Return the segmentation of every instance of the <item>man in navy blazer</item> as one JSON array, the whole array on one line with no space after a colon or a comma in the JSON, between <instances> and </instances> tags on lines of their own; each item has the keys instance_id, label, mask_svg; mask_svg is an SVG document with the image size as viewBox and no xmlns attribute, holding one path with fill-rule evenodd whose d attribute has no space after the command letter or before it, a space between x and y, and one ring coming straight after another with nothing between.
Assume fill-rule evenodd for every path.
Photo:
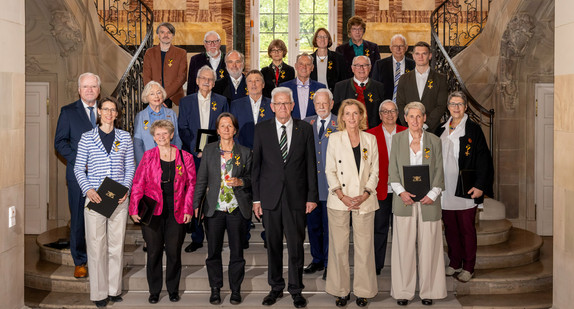
<instances>
[{"instance_id":1,"label":"man in navy blazer","mask_svg":"<svg viewBox=\"0 0 574 309\"><path fill-rule=\"evenodd\" d=\"M337 116L331 113L333 106L333 96L330 90L326 89L319 89L316 93L313 101L317 115L305 118L304 120L313 126L316 156L319 202L318 206L312 212L307 215L308 234L311 252L313 260L304 270L307 275L325 269L322 278L326 280L328 255L328 242L329 238L327 208L328 185L325 173L325 167L327 148L330 134L337 131Z\"/></svg>"},{"instance_id":2,"label":"man in navy blazer","mask_svg":"<svg viewBox=\"0 0 574 309\"><path fill-rule=\"evenodd\" d=\"M315 92L319 89L326 88L326 85L310 79L310 75L314 68L312 56L306 53L303 53L297 56L295 67L297 77L294 79L280 84L280 86L290 88L293 94L294 105L291 117L295 119L303 119L310 116L316 115L313 103L312 102Z\"/></svg>"},{"instance_id":3,"label":"man in navy blazer","mask_svg":"<svg viewBox=\"0 0 574 309\"><path fill-rule=\"evenodd\" d=\"M58 120L54 143L57 153L67 161L66 172L66 177L68 188L68 199L71 217L70 230L70 248L75 266L74 276L77 278L82 278L87 276L87 270L85 266L87 259L85 236L84 215L84 209L85 199L74 174L74 168L77 152L78 144L83 133L90 130L96 126L97 105L96 101L100 93L100 86L101 82L99 76L88 72L80 75L78 79L78 91L81 99L63 107L62 108Z\"/></svg>"},{"instance_id":4,"label":"man in navy blazer","mask_svg":"<svg viewBox=\"0 0 574 309\"><path fill-rule=\"evenodd\" d=\"M225 69L225 63L223 53L221 50L221 39L219 34L214 31L208 31L204 36L204 44L205 52L200 53L190 58L187 89L187 95L198 92L198 87L195 82L200 68L206 65L212 68L216 72L217 80L223 78L227 73Z\"/></svg>"},{"instance_id":5,"label":"man in navy blazer","mask_svg":"<svg viewBox=\"0 0 574 309\"><path fill-rule=\"evenodd\" d=\"M248 90L243 72L244 68L244 55L236 50L232 50L226 54L225 61L227 74L228 75L216 81L212 91L226 97L229 103L240 98L247 96Z\"/></svg>"},{"instance_id":6,"label":"man in navy blazer","mask_svg":"<svg viewBox=\"0 0 574 309\"><path fill-rule=\"evenodd\" d=\"M237 119L239 127L239 131L237 135L237 141L242 145L252 149L255 126L261 121L273 118L274 115L270 105L271 101L269 98L263 97L262 92L264 85L264 79L262 73L257 70L252 70L246 74L246 81L249 94L248 96L232 101L230 107L230 111Z\"/></svg>"},{"instance_id":7,"label":"man in navy blazer","mask_svg":"<svg viewBox=\"0 0 574 309\"><path fill-rule=\"evenodd\" d=\"M406 52L408 47L406 39L402 34L396 34L391 39L391 43L390 47L392 55L383 59L377 60L372 69L372 79L383 83L384 89L383 99L385 100L389 99L396 103L396 92L399 80L402 75L415 69L415 60L405 57Z\"/></svg>"}]
</instances>

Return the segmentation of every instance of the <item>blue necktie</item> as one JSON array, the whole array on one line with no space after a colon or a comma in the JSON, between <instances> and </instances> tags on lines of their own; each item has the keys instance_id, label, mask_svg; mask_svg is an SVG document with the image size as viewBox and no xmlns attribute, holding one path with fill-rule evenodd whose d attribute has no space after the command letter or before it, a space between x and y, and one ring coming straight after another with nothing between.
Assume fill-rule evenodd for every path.
<instances>
[{"instance_id":1,"label":"blue necktie","mask_svg":"<svg viewBox=\"0 0 574 309\"><path fill-rule=\"evenodd\" d=\"M318 135L319 139L321 139L323 137L324 133L324 129L325 129L324 127L326 120L322 119L324 120L321 120L321 127L320 127Z\"/></svg>"},{"instance_id":2,"label":"blue necktie","mask_svg":"<svg viewBox=\"0 0 574 309\"><path fill-rule=\"evenodd\" d=\"M93 128L97 127L96 126L96 119L94 111L94 107L88 107L90 111L90 120Z\"/></svg>"},{"instance_id":3,"label":"blue necktie","mask_svg":"<svg viewBox=\"0 0 574 309\"><path fill-rule=\"evenodd\" d=\"M400 62L397 62L394 79L394 83L393 96L392 98L393 102L396 102L396 96L398 84L399 79L401 75L400 64Z\"/></svg>"}]
</instances>

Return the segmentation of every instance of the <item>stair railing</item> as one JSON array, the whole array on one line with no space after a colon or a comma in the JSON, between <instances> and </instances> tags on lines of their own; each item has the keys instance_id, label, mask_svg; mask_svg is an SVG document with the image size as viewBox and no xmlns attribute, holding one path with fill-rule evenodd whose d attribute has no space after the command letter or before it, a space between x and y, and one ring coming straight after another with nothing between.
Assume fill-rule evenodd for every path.
<instances>
[{"instance_id":1,"label":"stair railing","mask_svg":"<svg viewBox=\"0 0 574 309\"><path fill-rule=\"evenodd\" d=\"M472 95L468 90L463 80L452 59L456 55L469 46L474 39L479 36L485 26L491 0L464 0L462 5L459 0L445 0L431 13L431 47L433 52L432 67L447 76L447 81L450 91L459 90L463 92L467 97L469 104L467 112L472 120L489 128L489 139L491 154L493 150L493 139L494 109L489 110L483 107ZM483 8L483 3L487 1L487 8Z\"/></svg>"},{"instance_id":2,"label":"stair railing","mask_svg":"<svg viewBox=\"0 0 574 309\"><path fill-rule=\"evenodd\" d=\"M153 11L144 3L140 0L94 0L95 5L103 28L112 39L116 41L118 45L130 54L132 58L112 94L115 97L122 103L123 113L123 128L127 131L133 133L135 118L136 114L142 109L141 94L144 88L142 72L143 72L143 57L147 48L153 47Z\"/></svg>"}]
</instances>

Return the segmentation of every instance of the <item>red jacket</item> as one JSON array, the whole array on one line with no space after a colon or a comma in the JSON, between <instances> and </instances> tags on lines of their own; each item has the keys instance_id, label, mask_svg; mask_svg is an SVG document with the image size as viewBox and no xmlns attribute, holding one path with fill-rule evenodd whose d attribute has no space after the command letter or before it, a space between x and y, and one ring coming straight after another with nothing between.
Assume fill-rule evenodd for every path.
<instances>
[{"instance_id":1,"label":"red jacket","mask_svg":"<svg viewBox=\"0 0 574 309\"><path fill-rule=\"evenodd\" d=\"M377 196L378 200L385 200L387 196L388 188L388 170L389 160L387 148L385 140L385 136L382 128L383 124L381 124L373 128L367 130L366 132L375 135L377 140L379 153L379 180L377 188ZM396 129L396 134L407 129L406 127L397 124Z\"/></svg>"},{"instance_id":2,"label":"red jacket","mask_svg":"<svg viewBox=\"0 0 574 309\"><path fill-rule=\"evenodd\" d=\"M158 202L153 215L161 215L163 207L163 198L161 186L161 178L162 172L160 160L159 147L154 147L144 153L143 157L139 164L134 177L130 199L129 214L134 215L138 213L138 205L140 200L144 194ZM176 221L180 224L184 224L184 214L193 214L193 201L196 179L196 174L193 156L187 152L183 151L184 161L184 167L178 150L175 157L176 171L174 181L174 213ZM170 145L175 148L176 146Z\"/></svg>"}]
</instances>

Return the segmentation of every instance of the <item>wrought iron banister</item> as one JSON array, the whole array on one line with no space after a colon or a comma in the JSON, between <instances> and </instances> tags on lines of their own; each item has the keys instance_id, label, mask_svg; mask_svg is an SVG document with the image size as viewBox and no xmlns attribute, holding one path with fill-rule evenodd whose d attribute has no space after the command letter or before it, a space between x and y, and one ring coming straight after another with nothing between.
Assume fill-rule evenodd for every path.
<instances>
[{"instance_id":1,"label":"wrought iron banister","mask_svg":"<svg viewBox=\"0 0 574 309\"><path fill-rule=\"evenodd\" d=\"M450 91L459 90L464 92L468 99L470 108L466 109L470 118L482 125L489 127L489 138L491 154L493 150L493 136L494 110L484 108L472 95L468 90L461 76L452 59L456 55L466 48L482 31L486 21L491 0L488 0L488 7L484 11L483 2L487 0L464 0L464 4L460 4L459 0L444 0L433 12L430 19L431 25L431 47L433 51L432 67L436 70L446 75L448 84ZM483 119L484 115L488 119Z\"/></svg>"},{"instance_id":2,"label":"wrought iron banister","mask_svg":"<svg viewBox=\"0 0 574 309\"><path fill-rule=\"evenodd\" d=\"M143 67L143 58L146 49L153 46L153 11L144 3L140 0L94 0L95 5L99 16L101 25L111 38L116 41L119 46L129 53L132 57L128 66L124 72L112 94L122 102L123 110L123 128L128 131L133 133L133 126L136 114L142 109L141 94L144 88L142 75Z\"/></svg>"}]
</instances>

